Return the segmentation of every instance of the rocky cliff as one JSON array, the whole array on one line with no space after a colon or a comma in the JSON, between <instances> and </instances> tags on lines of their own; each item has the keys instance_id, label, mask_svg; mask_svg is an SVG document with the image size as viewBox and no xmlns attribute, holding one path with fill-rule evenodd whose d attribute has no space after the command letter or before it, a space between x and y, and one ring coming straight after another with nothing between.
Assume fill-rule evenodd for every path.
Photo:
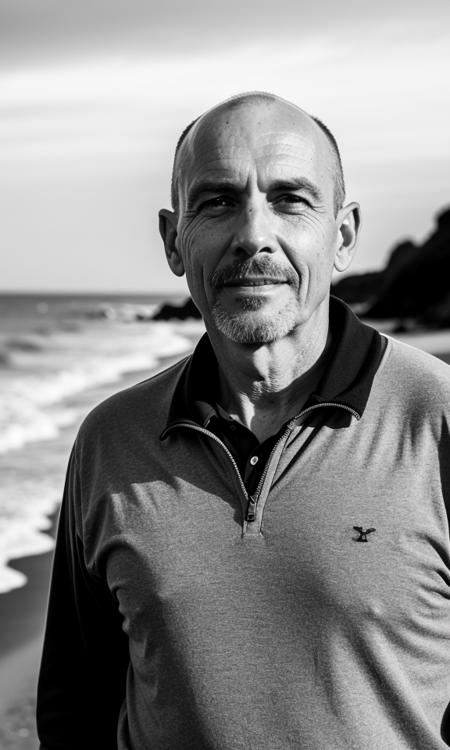
<instances>
[{"instance_id":1,"label":"rocky cliff","mask_svg":"<svg viewBox=\"0 0 450 750\"><path fill-rule=\"evenodd\" d=\"M433 327L450 327L450 209L446 209L437 216L437 226L424 243L419 245L409 241L403 242L394 247L384 270L346 277L332 287L332 293L350 303L360 305L359 314L371 318L395 318L415 324Z\"/></svg>"}]
</instances>

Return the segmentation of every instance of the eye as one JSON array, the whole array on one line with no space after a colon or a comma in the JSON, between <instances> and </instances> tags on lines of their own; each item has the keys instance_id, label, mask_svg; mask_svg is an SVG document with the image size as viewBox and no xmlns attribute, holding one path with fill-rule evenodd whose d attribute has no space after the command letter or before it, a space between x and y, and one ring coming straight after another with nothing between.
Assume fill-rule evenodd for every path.
<instances>
[{"instance_id":1,"label":"eye","mask_svg":"<svg viewBox=\"0 0 450 750\"><path fill-rule=\"evenodd\" d=\"M233 201L229 196L223 195L220 195L204 200L199 204L198 209L200 211L206 211L214 213L220 212L233 205Z\"/></svg>"},{"instance_id":2,"label":"eye","mask_svg":"<svg viewBox=\"0 0 450 750\"><path fill-rule=\"evenodd\" d=\"M280 209L287 208L292 211L301 210L307 207L311 207L311 203L303 196L299 195L295 193L285 193L279 195L273 199L273 204L280 208Z\"/></svg>"}]
</instances>

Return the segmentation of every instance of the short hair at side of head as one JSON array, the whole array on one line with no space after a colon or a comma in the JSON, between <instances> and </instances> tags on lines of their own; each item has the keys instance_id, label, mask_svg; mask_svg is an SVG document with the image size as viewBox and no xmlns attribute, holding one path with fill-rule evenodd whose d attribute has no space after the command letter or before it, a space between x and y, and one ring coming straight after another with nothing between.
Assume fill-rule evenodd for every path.
<instances>
[{"instance_id":1,"label":"short hair at side of head","mask_svg":"<svg viewBox=\"0 0 450 750\"><path fill-rule=\"evenodd\" d=\"M178 211L178 183L177 168L178 156L182 146L187 136L196 123L197 123L201 116L199 116L186 126L179 138L177 142L174 156L171 181L171 199L173 210Z\"/></svg>"},{"instance_id":2,"label":"short hair at side of head","mask_svg":"<svg viewBox=\"0 0 450 750\"><path fill-rule=\"evenodd\" d=\"M318 118L305 112L325 135L331 148L334 163L333 167L334 189L334 209L336 214L342 207L345 200L345 185L342 161L337 142L334 136L328 127ZM178 192L178 158L181 148L189 133L195 125L204 115L200 115L187 125L181 134L177 142L174 157L171 181L171 197L172 207L174 211L178 211L179 207ZM254 100L267 101L277 101L279 98L272 94L264 92L251 92L246 94L238 94L225 101L221 106L227 105L232 108L239 106L243 100L250 98Z\"/></svg>"},{"instance_id":3,"label":"short hair at side of head","mask_svg":"<svg viewBox=\"0 0 450 750\"><path fill-rule=\"evenodd\" d=\"M309 115L312 119L322 131L328 140L331 147L335 163L334 168L334 206L336 214L343 206L345 201L345 184L342 161L338 145L336 140L333 134L327 126L318 118L312 115Z\"/></svg>"}]
</instances>

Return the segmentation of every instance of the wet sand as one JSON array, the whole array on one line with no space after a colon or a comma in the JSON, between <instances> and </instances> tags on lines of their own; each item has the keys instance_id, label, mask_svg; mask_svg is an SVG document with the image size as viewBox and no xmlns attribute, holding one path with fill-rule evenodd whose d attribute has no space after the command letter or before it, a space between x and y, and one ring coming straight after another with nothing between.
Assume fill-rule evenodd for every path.
<instances>
[{"instance_id":1,"label":"wet sand","mask_svg":"<svg viewBox=\"0 0 450 750\"><path fill-rule=\"evenodd\" d=\"M45 613L52 556L52 552L21 559L11 565L24 573L28 579L27 585L0 596L0 750L36 750L38 743L35 727L35 694L45 618Z\"/></svg>"}]
</instances>

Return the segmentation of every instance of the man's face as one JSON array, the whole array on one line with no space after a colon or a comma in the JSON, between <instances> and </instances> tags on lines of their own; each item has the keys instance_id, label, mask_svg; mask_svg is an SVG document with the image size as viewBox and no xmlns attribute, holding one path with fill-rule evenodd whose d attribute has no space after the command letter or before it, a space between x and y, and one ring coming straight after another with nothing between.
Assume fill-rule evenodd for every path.
<instances>
[{"instance_id":1,"label":"man's face","mask_svg":"<svg viewBox=\"0 0 450 750\"><path fill-rule=\"evenodd\" d=\"M311 324L328 314L329 287L335 259L342 242L339 223L334 210L334 171L330 147L322 131L301 111L279 103L247 103L235 108L212 113L199 123L180 155L179 213L176 222L175 254L170 262L176 273L185 272L192 297L202 314L209 331L215 330L239 343L264 344L287 336L299 326Z\"/></svg>"}]
</instances>

